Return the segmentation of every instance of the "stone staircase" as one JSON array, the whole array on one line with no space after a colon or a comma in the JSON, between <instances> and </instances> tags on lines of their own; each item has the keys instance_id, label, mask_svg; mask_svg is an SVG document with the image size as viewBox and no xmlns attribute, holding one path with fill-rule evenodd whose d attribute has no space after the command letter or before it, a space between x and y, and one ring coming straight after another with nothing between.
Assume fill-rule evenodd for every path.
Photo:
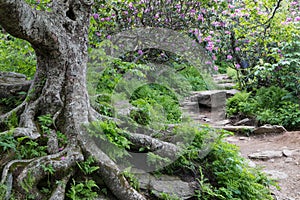
<instances>
[{"instance_id":1,"label":"stone staircase","mask_svg":"<svg viewBox=\"0 0 300 200\"><path fill-rule=\"evenodd\" d=\"M251 133L256 134L281 133L286 131L284 127L280 126L265 125L260 127L253 126L251 120L247 118L237 122L233 123L228 119L226 117L226 100L231 97L239 91L233 88L235 85L232 79L226 75L222 74L212 76L216 84L218 89L214 90L202 91L195 91L181 103L181 108L183 112L183 117L188 117L197 123L202 124L207 124L214 128L222 129L233 132L238 133L247 134Z\"/></svg>"},{"instance_id":2,"label":"stone staircase","mask_svg":"<svg viewBox=\"0 0 300 200\"><path fill-rule=\"evenodd\" d=\"M195 91L181 103L183 114L184 116L189 117L195 121L204 124L209 124L214 126L217 125L225 125L228 120L226 120L225 108L226 104L226 99L232 96L239 91L233 88L235 85L232 79L227 76L228 75L220 74L215 76L214 74L213 79L216 84L218 89L214 90L202 91Z\"/></svg>"}]
</instances>

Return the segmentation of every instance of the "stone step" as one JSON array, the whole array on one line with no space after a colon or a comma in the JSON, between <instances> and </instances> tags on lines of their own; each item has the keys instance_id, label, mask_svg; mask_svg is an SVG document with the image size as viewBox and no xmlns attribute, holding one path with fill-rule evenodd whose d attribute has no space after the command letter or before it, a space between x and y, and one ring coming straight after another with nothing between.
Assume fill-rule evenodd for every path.
<instances>
[{"instance_id":1,"label":"stone step","mask_svg":"<svg viewBox=\"0 0 300 200\"><path fill-rule=\"evenodd\" d=\"M250 133L254 131L256 127L254 126L231 126L227 125L225 126L213 126L213 128L222 129L232 132L239 133L247 133L251 132Z\"/></svg>"},{"instance_id":2,"label":"stone step","mask_svg":"<svg viewBox=\"0 0 300 200\"><path fill-rule=\"evenodd\" d=\"M218 87L228 89L232 89L237 85L234 83L220 83L222 84L217 84Z\"/></svg>"}]
</instances>

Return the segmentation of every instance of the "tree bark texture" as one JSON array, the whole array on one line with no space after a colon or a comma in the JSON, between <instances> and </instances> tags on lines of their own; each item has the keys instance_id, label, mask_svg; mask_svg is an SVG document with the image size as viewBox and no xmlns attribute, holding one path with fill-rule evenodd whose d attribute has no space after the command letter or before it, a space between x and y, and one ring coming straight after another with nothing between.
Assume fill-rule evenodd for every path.
<instances>
[{"instance_id":1,"label":"tree bark texture","mask_svg":"<svg viewBox=\"0 0 300 200\"><path fill-rule=\"evenodd\" d=\"M71 175L70 171L77 161L82 161L86 155L94 156L100 167L100 174L108 187L118 199L127 200L141 200L145 198L130 186L115 163L97 147L92 140L87 139L82 124L88 124L90 119L96 119L89 104L89 99L86 86L86 69L88 57L87 51L88 45L88 37L89 19L93 2L88 0L74 0L54 1L49 5L50 11L40 11L33 8L23 0L0 0L0 25L9 33L14 36L29 41L35 51L37 59L36 73L30 86L26 100L18 107L14 111L20 112L19 127L14 129L13 136L26 136L31 139L39 138L40 134L35 123L37 116L48 114L54 117L55 127L68 137L68 146L62 151L45 156L29 160L13 160L7 163L3 170L1 184L9 184L9 178L12 174L11 169L17 167L22 169L9 185L25 196L28 192L36 195L36 199L45 199L44 195L37 189L38 182L46 176L41 166L49 164L54 167L55 171L64 172L61 181L67 183ZM65 193L65 186L58 186L53 192L50 199L64 199ZM33 186L24 190L24 184L29 174L34 176ZM0 117L0 121L6 119L12 113L8 113Z\"/></svg>"}]
</instances>

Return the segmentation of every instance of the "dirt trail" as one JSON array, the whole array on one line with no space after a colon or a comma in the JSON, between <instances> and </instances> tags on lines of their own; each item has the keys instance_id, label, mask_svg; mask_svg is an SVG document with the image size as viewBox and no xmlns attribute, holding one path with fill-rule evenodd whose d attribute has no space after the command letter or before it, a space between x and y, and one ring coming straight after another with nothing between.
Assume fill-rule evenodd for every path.
<instances>
[{"instance_id":1,"label":"dirt trail","mask_svg":"<svg viewBox=\"0 0 300 200\"><path fill-rule=\"evenodd\" d=\"M265 156L268 154L268 158L264 157L264 159L251 159L256 166L261 166L265 172L274 178L277 178L281 190L272 189L276 200L300 200L300 130L295 132L287 132L283 134L277 135L270 135L245 137L237 136L228 137L226 140L231 143L235 144L240 147L241 154L246 158L248 158L255 153L255 155Z\"/></svg>"}]
</instances>

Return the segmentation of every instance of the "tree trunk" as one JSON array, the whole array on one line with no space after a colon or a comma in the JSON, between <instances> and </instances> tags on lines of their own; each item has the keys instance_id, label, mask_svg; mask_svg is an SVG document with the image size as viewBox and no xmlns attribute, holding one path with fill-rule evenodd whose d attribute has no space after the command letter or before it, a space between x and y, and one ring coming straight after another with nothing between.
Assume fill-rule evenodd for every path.
<instances>
[{"instance_id":1,"label":"tree trunk","mask_svg":"<svg viewBox=\"0 0 300 200\"><path fill-rule=\"evenodd\" d=\"M89 123L90 119L95 119L90 105L86 87L86 70L88 57L87 53L89 20L92 2L88 0L77 0L53 1L50 6L51 12L35 10L22 0L0 0L0 25L12 35L29 41L35 50L37 59L37 70L26 99L21 105L14 110L21 114L18 128L15 128L13 133L15 137L26 136L31 139L37 139L41 136L36 123L37 116L49 114L53 117L55 129L65 134L68 139L68 146L59 153L57 145L47 150L53 154L28 160L14 160L7 163L3 170L1 184L8 185L7 199L9 198L11 190L18 191L20 200L29 194L35 194L35 199L45 199L44 195L38 190L38 182L48 175L42 167L51 165L59 175L54 177L60 177L62 182L67 183L72 173L72 167L76 165L76 161L83 161L85 156L94 156L100 167L99 173L109 189L113 192L116 197L123 200L136 199L142 200L146 199L131 187L121 173L116 164L97 147L94 142L86 135L82 125ZM51 199L65 199L65 187L58 186L52 190ZM12 172L10 168L18 166L19 172ZM0 118L2 120L8 117L12 113L8 113ZM27 181L29 177L33 177L29 188Z\"/></svg>"}]
</instances>

